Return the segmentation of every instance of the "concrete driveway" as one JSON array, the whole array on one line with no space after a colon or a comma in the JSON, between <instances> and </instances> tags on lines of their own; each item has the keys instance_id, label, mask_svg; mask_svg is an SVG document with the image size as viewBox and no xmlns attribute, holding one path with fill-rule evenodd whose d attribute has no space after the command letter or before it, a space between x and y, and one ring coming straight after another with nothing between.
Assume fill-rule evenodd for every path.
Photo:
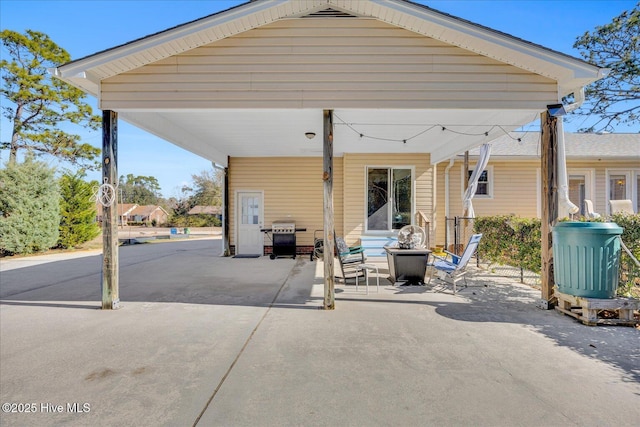
<instances>
[{"instance_id":1,"label":"concrete driveway","mask_svg":"<svg viewBox=\"0 0 640 427\"><path fill-rule=\"evenodd\" d=\"M220 239L196 239L120 248L120 292L123 308L116 311L99 311L101 255L47 261L0 261L0 399L3 404L1 426L55 425L186 426L378 425L583 426L636 426L640 417L640 330L624 327L586 327L558 313L535 308L537 291L482 272L474 274L474 284L456 296L424 287L392 287L383 279L380 293L338 285L336 311L322 311L322 266L305 258L276 260L219 258Z\"/></svg>"}]
</instances>

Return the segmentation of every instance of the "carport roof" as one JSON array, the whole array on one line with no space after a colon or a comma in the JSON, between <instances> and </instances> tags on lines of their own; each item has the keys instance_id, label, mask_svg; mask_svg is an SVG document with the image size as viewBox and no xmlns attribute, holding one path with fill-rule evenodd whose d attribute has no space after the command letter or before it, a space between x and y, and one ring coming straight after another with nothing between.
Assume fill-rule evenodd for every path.
<instances>
[{"instance_id":1,"label":"carport roof","mask_svg":"<svg viewBox=\"0 0 640 427\"><path fill-rule=\"evenodd\" d=\"M406 0L256 0L65 64L54 70L55 75L90 94L100 97L100 84L103 80L205 45L281 20L314 16L331 10L351 16L372 18L557 81L559 97L575 92L603 76L603 70L584 61ZM312 131L321 135L322 111L317 109L230 109L214 109L137 111L133 109L117 109L121 118L166 140L222 165L226 165L227 156L319 156L322 152L321 144L302 144L305 132ZM440 161L499 136L535 119L540 110L476 109L466 111L449 106L435 110L376 109L373 103L371 109L335 109L336 126L334 147L337 155L347 152L431 152L432 162ZM455 133L446 135L441 130L449 123L465 123L466 138L457 138ZM401 143L421 132L423 140L420 145ZM362 144L362 135L374 135L378 138ZM424 116L429 116L429 124L424 121ZM273 141L268 147L264 140ZM379 124L385 124L383 132Z\"/></svg>"}]
</instances>

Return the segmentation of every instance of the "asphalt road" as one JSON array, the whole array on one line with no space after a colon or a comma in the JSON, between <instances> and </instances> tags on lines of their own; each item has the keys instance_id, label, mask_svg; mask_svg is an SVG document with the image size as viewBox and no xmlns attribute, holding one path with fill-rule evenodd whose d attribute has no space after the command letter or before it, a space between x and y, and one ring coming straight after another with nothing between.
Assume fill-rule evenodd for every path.
<instances>
[{"instance_id":1,"label":"asphalt road","mask_svg":"<svg viewBox=\"0 0 640 427\"><path fill-rule=\"evenodd\" d=\"M0 280L0 299L5 300L17 299L57 301L100 301L101 295L102 253L98 251L76 252L4 260L0 260L0 271L2 276ZM136 285L140 280L141 267L168 260L179 254L187 254L199 257L218 257L221 252L221 241L219 237L206 239L187 239L175 241L165 241L119 247L120 292L123 300L130 296L144 301L146 289ZM73 285L82 282L82 287Z\"/></svg>"}]
</instances>

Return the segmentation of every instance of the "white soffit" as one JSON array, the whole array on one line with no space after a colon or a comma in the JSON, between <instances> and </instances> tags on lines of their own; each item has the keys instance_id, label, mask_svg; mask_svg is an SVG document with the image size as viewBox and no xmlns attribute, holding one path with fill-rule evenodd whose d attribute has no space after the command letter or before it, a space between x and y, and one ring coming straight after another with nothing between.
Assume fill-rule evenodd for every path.
<instances>
[{"instance_id":1,"label":"white soffit","mask_svg":"<svg viewBox=\"0 0 640 427\"><path fill-rule=\"evenodd\" d=\"M283 156L293 157L322 156L323 112L318 109L267 109L263 110L247 109L230 109L226 110L129 111L121 114L122 119L194 153L224 166L227 162L227 156L238 157L260 157ZM537 111L524 110L417 110L335 109L334 114L334 155L339 157L346 153L431 153L432 164L445 160L466 150L504 135L537 117ZM304 135L311 131L317 135L311 140Z\"/></svg>"}]
</instances>

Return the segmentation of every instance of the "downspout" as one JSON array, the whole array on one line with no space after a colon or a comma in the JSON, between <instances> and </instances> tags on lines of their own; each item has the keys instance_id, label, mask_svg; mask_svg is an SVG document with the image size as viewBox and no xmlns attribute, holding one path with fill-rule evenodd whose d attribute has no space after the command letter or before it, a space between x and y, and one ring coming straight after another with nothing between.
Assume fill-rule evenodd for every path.
<instances>
[{"instance_id":1,"label":"downspout","mask_svg":"<svg viewBox=\"0 0 640 427\"><path fill-rule=\"evenodd\" d=\"M445 177L445 221L449 216L450 212L449 199L449 170L453 167L455 160L455 159L451 158L449 164L445 169L444 173ZM446 224L445 222L445 226L446 228Z\"/></svg>"},{"instance_id":2,"label":"downspout","mask_svg":"<svg viewBox=\"0 0 640 427\"><path fill-rule=\"evenodd\" d=\"M564 217L578 213L580 209L569 199L568 182L566 163L566 157L564 135L563 116L561 116L557 122L558 132L558 145L557 149L558 163L558 200L559 206L558 217ZM575 102L564 107L567 113L580 107L585 99L584 88L581 88L576 94L574 91Z\"/></svg>"},{"instance_id":3,"label":"downspout","mask_svg":"<svg viewBox=\"0 0 640 427\"><path fill-rule=\"evenodd\" d=\"M227 181L228 167L224 167L213 162L212 161L212 165L215 171L217 169L222 171L223 175L222 186L222 213L221 236L221 241L222 247L220 256L225 257L230 256L228 235L228 231L226 226L228 219L228 185Z\"/></svg>"},{"instance_id":4,"label":"downspout","mask_svg":"<svg viewBox=\"0 0 640 427\"><path fill-rule=\"evenodd\" d=\"M438 215L437 214L438 203L437 199L438 187L438 182L437 178L438 174L438 163L434 163L432 171L432 188L431 201L432 199L430 216L431 220L430 229L428 232L429 236L429 246L434 246L437 234Z\"/></svg>"},{"instance_id":5,"label":"downspout","mask_svg":"<svg viewBox=\"0 0 640 427\"><path fill-rule=\"evenodd\" d=\"M444 237L445 249L448 242L448 235L449 229L447 220L448 220L450 213L450 201L449 195L450 191L449 174L450 169L452 168L455 162L454 158L451 158L444 172L445 186L445 207L444 230L445 234Z\"/></svg>"}]
</instances>

